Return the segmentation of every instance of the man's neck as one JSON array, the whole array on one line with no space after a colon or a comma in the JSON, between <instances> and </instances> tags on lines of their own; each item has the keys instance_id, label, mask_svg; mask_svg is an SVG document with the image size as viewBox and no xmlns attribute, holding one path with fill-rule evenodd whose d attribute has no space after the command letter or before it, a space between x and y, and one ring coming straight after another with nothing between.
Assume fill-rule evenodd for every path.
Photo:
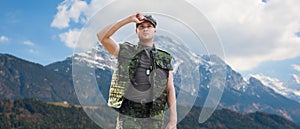
<instances>
[{"instance_id":1,"label":"man's neck","mask_svg":"<svg viewBox=\"0 0 300 129\"><path fill-rule=\"evenodd\" d=\"M147 46L152 47L154 43L152 42L154 41L144 42L140 41L139 43L144 46Z\"/></svg>"}]
</instances>

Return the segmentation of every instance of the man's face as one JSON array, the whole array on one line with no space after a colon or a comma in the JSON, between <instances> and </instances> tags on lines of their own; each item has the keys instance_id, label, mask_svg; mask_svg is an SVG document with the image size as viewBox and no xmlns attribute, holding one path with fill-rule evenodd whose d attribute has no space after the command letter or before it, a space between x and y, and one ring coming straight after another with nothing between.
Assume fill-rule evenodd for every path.
<instances>
[{"instance_id":1,"label":"man's face","mask_svg":"<svg viewBox=\"0 0 300 129\"><path fill-rule=\"evenodd\" d=\"M144 22L139 25L138 26L136 30L136 32L140 41L144 42L144 41L146 42L150 40L152 41L154 37L156 30L153 25L149 22Z\"/></svg>"}]
</instances>

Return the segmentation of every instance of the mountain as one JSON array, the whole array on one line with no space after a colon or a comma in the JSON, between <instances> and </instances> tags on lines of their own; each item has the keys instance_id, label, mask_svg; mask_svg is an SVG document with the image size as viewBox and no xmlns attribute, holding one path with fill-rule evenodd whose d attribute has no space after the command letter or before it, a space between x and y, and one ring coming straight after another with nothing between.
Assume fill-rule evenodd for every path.
<instances>
[{"instance_id":1,"label":"mountain","mask_svg":"<svg viewBox=\"0 0 300 129\"><path fill-rule=\"evenodd\" d=\"M276 115L272 115L262 112L258 112L248 113L242 114L228 109L216 110L209 119L205 122L201 124L197 122L201 109L202 108L197 107L193 107L188 115L178 124L178 128L181 129L276 129L295 129L299 128L299 125L297 125L286 119L280 116Z\"/></svg>"},{"instance_id":2,"label":"mountain","mask_svg":"<svg viewBox=\"0 0 300 129\"><path fill-rule=\"evenodd\" d=\"M286 97L296 101L299 102L300 102L300 77L295 74L292 75L289 80L285 82L280 80L276 78L269 77L261 74L258 74L254 75L250 75L258 79L266 86L272 89L276 92Z\"/></svg>"},{"instance_id":3,"label":"mountain","mask_svg":"<svg viewBox=\"0 0 300 129\"><path fill-rule=\"evenodd\" d=\"M272 89L266 86L259 80L253 77L250 77L249 80L244 79L239 73L235 71L229 66L226 64L226 82L221 100L219 104L219 108L225 108L241 112L247 112L247 113L259 111L266 112L283 116L300 124L300 105L299 103L288 98L276 92ZM202 81L198 96L199 98L196 104L200 105L204 105L204 100L207 96L209 91L209 87L207 87L208 82ZM200 64L200 69L201 75L205 75L203 80L211 80L210 78L212 73L210 69L209 70L209 65L204 64ZM201 62L205 62L206 58L202 58L205 60ZM223 63L221 62L214 62L217 63Z\"/></svg>"},{"instance_id":4,"label":"mountain","mask_svg":"<svg viewBox=\"0 0 300 129\"><path fill-rule=\"evenodd\" d=\"M0 54L0 99L15 99L32 98L36 98L45 101L66 101L71 102L78 103L74 90L73 86L71 81L65 78L65 76L58 74L54 71L46 68L42 65L26 61L8 54Z\"/></svg>"},{"instance_id":5,"label":"mountain","mask_svg":"<svg viewBox=\"0 0 300 129\"><path fill-rule=\"evenodd\" d=\"M65 129L68 128L72 129L79 128L92 129L96 129L101 128L93 121L87 116L82 107L74 105L55 103L50 103L39 101L35 99L25 99L23 100L0 100L0 128L61 128ZM215 129L219 128L226 129L241 129L239 128L247 129L251 129L255 128L262 129L274 128L295 129L300 128L300 126L284 118L277 115L272 115L260 112L256 112L247 114L243 114L226 109L216 110L210 118L206 122L201 124L198 121L199 113L202 109L198 107L193 107L189 114L177 125L179 129ZM110 124L109 128L114 128L114 124Z\"/></svg>"},{"instance_id":6,"label":"mountain","mask_svg":"<svg viewBox=\"0 0 300 129\"><path fill-rule=\"evenodd\" d=\"M82 90L90 92L87 96L79 98L79 101L86 101L83 103L90 103L94 104L102 101L98 95L101 94L103 95L105 100L108 100L109 89L111 80L111 77L113 73L113 69L116 65L116 59L109 54L102 46L98 46L91 50L81 53L77 53L63 61L55 62L44 67L55 72L67 78L68 81L73 82L85 82L79 87L77 84L73 85L73 89L78 90L77 96L80 96ZM91 82L90 78L95 78L96 83L95 81L92 85L88 85L93 82ZM88 74L89 77L86 77L85 74ZM99 90L101 93L96 92ZM90 99L84 99L88 97ZM96 87L93 85L98 85ZM83 88L81 90L79 88Z\"/></svg>"},{"instance_id":7,"label":"mountain","mask_svg":"<svg viewBox=\"0 0 300 129\"><path fill-rule=\"evenodd\" d=\"M24 99L20 100L0 100L0 128L3 129L15 128L30 129L39 129L43 128L54 129L77 129L81 128L90 129L100 129L97 124L90 120L90 119L85 113L82 108L67 105L59 106L36 100L37 99Z\"/></svg>"},{"instance_id":8,"label":"mountain","mask_svg":"<svg viewBox=\"0 0 300 129\"><path fill-rule=\"evenodd\" d=\"M285 83L286 87L292 90L299 91L295 93L299 96L300 96L300 76L296 75L297 74L292 74L292 75L288 81L286 82ZM300 102L300 99L299 100Z\"/></svg>"},{"instance_id":9,"label":"mountain","mask_svg":"<svg viewBox=\"0 0 300 129\"><path fill-rule=\"evenodd\" d=\"M165 36L160 36L155 39L158 47L164 49L172 54L174 58L174 82L177 95L181 100L177 102L181 105L192 104L199 107L203 106L209 94L210 90L214 88L223 93L219 104L218 109L224 108L244 113L261 112L265 112L282 116L297 123L300 123L300 103L287 98L268 87L258 79L252 77L247 80L239 73L235 71L220 58L215 55L198 55L190 51L184 44L180 44ZM113 69L115 66L115 59L108 54L101 45L89 51L81 53L77 53L63 61L55 62L46 66L41 65L25 61L9 55L1 55L1 64L0 75L1 83L0 87L1 89L0 94L2 98L8 98L12 99L21 98L37 98L44 101L66 101L74 103L78 103L77 96L91 100L90 104L96 103L101 101L97 95L99 90L107 101L109 90L109 86ZM75 67L71 68L77 63L88 67L80 73L73 73ZM83 93L75 93L73 82L81 82L83 89L76 90ZM91 82L93 77L95 77L95 87L88 87L87 82ZM73 80L74 76L78 76L81 74L89 76L81 76L80 80ZM217 87L224 84L224 87ZM88 89L88 92L81 91Z\"/></svg>"},{"instance_id":10,"label":"mountain","mask_svg":"<svg viewBox=\"0 0 300 129\"><path fill-rule=\"evenodd\" d=\"M116 64L116 59L109 54L106 50L104 50L103 46L97 46L97 47L91 50L85 51L87 52L77 53L75 54L71 57L69 57L62 61L55 62L45 66L46 68L56 72L62 75L67 76L69 80L72 80L72 63L76 62L86 64L84 65L88 65L88 67L94 68L98 70L100 69L103 70L113 70Z\"/></svg>"},{"instance_id":11,"label":"mountain","mask_svg":"<svg viewBox=\"0 0 300 129\"><path fill-rule=\"evenodd\" d=\"M249 113L258 111L271 113L283 116L300 124L300 104L294 101L289 99L270 88L265 86L262 82L254 77L252 77L247 80L239 73L235 71L221 59L217 56L213 55L198 55L189 51L188 47L178 43L167 37L162 36L158 36L155 40L157 47L167 51L173 55L174 60L173 64L174 70L174 82L177 93L183 93L179 96L184 96L183 101L178 101L178 103L182 105L186 104L190 104L191 98L196 98L193 104L200 107L203 106L211 88L215 84L222 82L225 84L222 97L218 106L219 109L225 108L240 112ZM86 54L78 53L73 59L78 62L84 62L91 67L93 66L97 72L99 64L93 65L94 60L98 59L93 55L98 55L105 57L100 59L109 60L107 65L105 60L101 64L103 65L98 69L103 69L97 75L103 76L97 80L105 79L103 80L110 81L106 76L111 76L110 72L106 73L103 71L113 71L108 67L102 67L105 66L111 66L113 63L112 58L108 56L106 50L100 45ZM105 92L101 91L106 100L107 99L109 83L105 82L106 81L100 82L98 80L98 85L102 85L102 87ZM195 82L199 82L196 86L182 87L184 85L192 85L191 79ZM217 73L222 73L219 75L215 73ZM84 55L86 56L79 56Z\"/></svg>"}]
</instances>

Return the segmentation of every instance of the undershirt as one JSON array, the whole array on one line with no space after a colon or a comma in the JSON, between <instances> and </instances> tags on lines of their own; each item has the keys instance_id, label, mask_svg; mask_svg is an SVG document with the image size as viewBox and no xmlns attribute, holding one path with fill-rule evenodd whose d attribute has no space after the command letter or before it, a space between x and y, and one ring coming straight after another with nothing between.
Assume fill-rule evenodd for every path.
<instances>
[{"instance_id":1,"label":"undershirt","mask_svg":"<svg viewBox=\"0 0 300 129\"><path fill-rule=\"evenodd\" d=\"M144 103L151 102L152 100L152 89L149 78L150 76L146 74L146 70L149 70L151 65L152 65L152 60L150 56L150 51L152 48L153 47L143 46L144 48L144 50L140 53L141 55L140 61L138 63L135 74L135 80L134 84L128 87L128 90L127 90L125 95L127 99L128 99L135 102L139 102L143 101ZM148 55L147 53L148 51Z\"/></svg>"}]
</instances>

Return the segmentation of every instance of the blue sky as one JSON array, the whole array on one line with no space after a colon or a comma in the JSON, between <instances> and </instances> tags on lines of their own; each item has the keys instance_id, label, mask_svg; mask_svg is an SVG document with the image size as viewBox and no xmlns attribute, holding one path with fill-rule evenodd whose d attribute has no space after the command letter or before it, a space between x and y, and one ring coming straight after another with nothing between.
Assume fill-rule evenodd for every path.
<instances>
[{"instance_id":1,"label":"blue sky","mask_svg":"<svg viewBox=\"0 0 300 129\"><path fill-rule=\"evenodd\" d=\"M287 1L277 0L229 0L225 1L213 0L186 0L199 9L199 11L205 15L217 32L221 41L222 41L226 57L226 62L234 69L246 75L252 73L263 73L269 76L284 78L289 78L290 74L296 74L300 75L300 50L300 15L299 0L291 0ZM53 0L49 1L35 0L2 0L0 6L0 53L7 53L18 57L27 60L44 65L63 60L72 55L75 47L76 39L79 35L83 25L101 8L112 0L91 0L87 1L73 0ZM111 13L115 13L119 10L117 6ZM186 9L179 12L187 15ZM133 0L128 0L128 3L132 3ZM135 4L128 4L129 7Z\"/></svg>"},{"instance_id":2,"label":"blue sky","mask_svg":"<svg viewBox=\"0 0 300 129\"><path fill-rule=\"evenodd\" d=\"M7 53L27 60L45 65L56 61L65 59L67 56L71 55L73 50L65 46L60 40L57 36L62 30L57 29L50 26L53 19L57 11L56 7L63 1L59 0L53 0L45 2L46 1L36 0L21 1L17 0L7 0L1 1L0 8L0 14L1 18L0 23L0 36L7 40L0 41L0 53Z\"/></svg>"},{"instance_id":3,"label":"blue sky","mask_svg":"<svg viewBox=\"0 0 300 129\"><path fill-rule=\"evenodd\" d=\"M298 66L299 66L300 62L300 57L296 57L298 58L287 59L289 60L277 61L270 61L264 62L259 65L260 66L247 71L243 71L242 74L247 76L249 75L262 74L266 76L277 78L281 80L282 81L289 81L291 78L293 73L294 74L299 76L300 74L300 70Z\"/></svg>"}]
</instances>

